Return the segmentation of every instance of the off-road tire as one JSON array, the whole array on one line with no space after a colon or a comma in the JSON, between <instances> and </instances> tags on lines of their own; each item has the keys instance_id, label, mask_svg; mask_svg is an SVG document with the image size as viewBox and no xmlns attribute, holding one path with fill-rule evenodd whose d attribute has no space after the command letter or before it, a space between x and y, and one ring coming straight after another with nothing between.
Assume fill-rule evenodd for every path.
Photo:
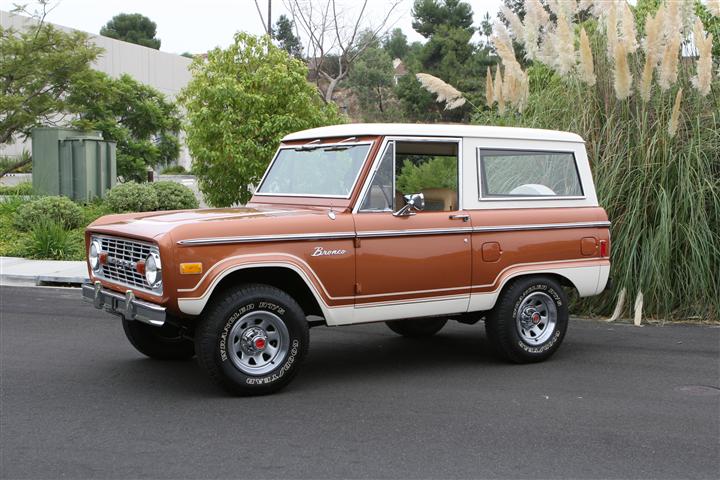
<instances>
[{"instance_id":1,"label":"off-road tire","mask_svg":"<svg viewBox=\"0 0 720 480\"><path fill-rule=\"evenodd\" d=\"M485 323L486 335L491 346L501 358L517 363L528 363L544 361L552 356L562 343L567 329L569 317L567 295L557 281L547 276L523 277L514 281L502 291L493 310L488 314ZM529 304L524 302L533 300L538 298L540 303L547 301L546 311L555 309L555 324L553 330L543 334L548 336L540 344L526 339L530 336L523 332L519 318L527 318L533 316L522 317L522 313ZM544 337L538 336L538 340ZM543 306L537 307L542 310Z\"/></svg>"},{"instance_id":2,"label":"off-road tire","mask_svg":"<svg viewBox=\"0 0 720 480\"><path fill-rule=\"evenodd\" d=\"M122 323L126 336L135 349L141 353L151 358L159 360L186 360L192 358L195 352L193 341L182 337L179 328L168 323L160 327L149 325L137 320L129 321L123 318Z\"/></svg>"},{"instance_id":3,"label":"off-road tire","mask_svg":"<svg viewBox=\"0 0 720 480\"><path fill-rule=\"evenodd\" d=\"M408 319L388 321L384 323L394 332L405 337L428 337L433 335L440 331L447 322L447 319L439 318L422 318L418 319Z\"/></svg>"},{"instance_id":4,"label":"off-road tire","mask_svg":"<svg viewBox=\"0 0 720 480\"><path fill-rule=\"evenodd\" d=\"M195 334L195 347L199 364L206 370L211 378L230 393L243 396L271 394L286 386L296 374L309 346L309 326L303 311L296 301L284 291L268 285L260 284L248 284L233 290L229 290L213 303L198 324ZM243 337L234 332L247 332L253 325L253 315L260 313L267 315L278 319L286 327L287 339L280 343L287 349L284 358L276 357L277 365L269 361L265 367L271 370L255 375L241 370L235 363L241 362L237 346Z\"/></svg>"}]
</instances>

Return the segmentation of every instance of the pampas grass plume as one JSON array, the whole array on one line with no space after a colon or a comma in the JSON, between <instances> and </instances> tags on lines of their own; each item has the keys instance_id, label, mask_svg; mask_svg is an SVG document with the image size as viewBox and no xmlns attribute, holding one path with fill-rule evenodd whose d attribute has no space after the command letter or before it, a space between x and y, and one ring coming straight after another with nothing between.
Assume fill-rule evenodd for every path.
<instances>
[{"instance_id":1,"label":"pampas grass plume","mask_svg":"<svg viewBox=\"0 0 720 480\"><path fill-rule=\"evenodd\" d=\"M647 15L645 26L646 35L643 41L643 47L647 57L654 67L660 59L663 51L663 43L661 38L664 20L664 7L661 6L655 15L656 16Z\"/></svg>"},{"instance_id":2,"label":"pampas grass plume","mask_svg":"<svg viewBox=\"0 0 720 480\"><path fill-rule=\"evenodd\" d=\"M712 78L712 44L713 36L710 32L707 36L700 18L696 19L693 32L695 44L698 51L697 70L697 75L691 78L692 85L697 89L701 96L706 96L710 93Z\"/></svg>"},{"instance_id":3,"label":"pampas grass plume","mask_svg":"<svg viewBox=\"0 0 720 480\"><path fill-rule=\"evenodd\" d=\"M682 96L683 89L681 87L677 93L674 104L670 120L668 127L668 133L671 138L675 136L678 126L680 111L680 107Z\"/></svg>"},{"instance_id":4,"label":"pampas grass plume","mask_svg":"<svg viewBox=\"0 0 720 480\"><path fill-rule=\"evenodd\" d=\"M618 43L617 18L617 9L615 0L612 0L609 4L607 12L606 21L607 51L608 57L611 61L614 57L616 52L616 47Z\"/></svg>"},{"instance_id":5,"label":"pampas grass plume","mask_svg":"<svg viewBox=\"0 0 720 480\"><path fill-rule=\"evenodd\" d=\"M436 101L439 103L445 103L445 110L451 110L457 108L465 104L466 100L461 92L437 77L424 73L417 73L416 77L425 89L432 93L437 95Z\"/></svg>"},{"instance_id":6,"label":"pampas grass plume","mask_svg":"<svg viewBox=\"0 0 720 480\"><path fill-rule=\"evenodd\" d=\"M634 15L633 14L628 3L623 0L623 6L621 27L622 31L622 41L626 44L628 53L634 53L638 47Z\"/></svg>"},{"instance_id":7,"label":"pampas grass plume","mask_svg":"<svg viewBox=\"0 0 720 480\"><path fill-rule=\"evenodd\" d=\"M492 108L494 101L493 80L491 68L487 66L486 81L486 89L485 93L486 103L489 108Z\"/></svg>"},{"instance_id":8,"label":"pampas grass plume","mask_svg":"<svg viewBox=\"0 0 720 480\"><path fill-rule=\"evenodd\" d=\"M593 57L589 39L583 26L580 32L580 75L582 80L589 86L594 86L596 82L596 77L594 71Z\"/></svg>"},{"instance_id":9,"label":"pampas grass plume","mask_svg":"<svg viewBox=\"0 0 720 480\"><path fill-rule=\"evenodd\" d=\"M557 17L557 26L556 35L554 39L555 43L555 53L556 55L554 63L559 74L564 76L573 71L576 65L576 54L574 46L574 36L570 25L564 14Z\"/></svg>"},{"instance_id":10,"label":"pampas grass plume","mask_svg":"<svg viewBox=\"0 0 720 480\"><path fill-rule=\"evenodd\" d=\"M524 38L525 58L532 60L536 58L539 51L538 41L539 41L540 28L546 25L549 20L549 17L539 0L524 0L525 15L523 28Z\"/></svg>"},{"instance_id":11,"label":"pampas grass plume","mask_svg":"<svg viewBox=\"0 0 720 480\"><path fill-rule=\"evenodd\" d=\"M623 100L629 97L632 92L632 76L629 69L626 46L623 42L618 42L615 49L614 62L614 87L617 99L619 100Z\"/></svg>"},{"instance_id":12,"label":"pampas grass plume","mask_svg":"<svg viewBox=\"0 0 720 480\"><path fill-rule=\"evenodd\" d=\"M493 92L494 92L493 99L500 104L500 100L502 96L502 90L503 82L502 73L500 69L500 65L496 63L496 68L494 81L494 85Z\"/></svg>"},{"instance_id":13,"label":"pampas grass plume","mask_svg":"<svg viewBox=\"0 0 720 480\"><path fill-rule=\"evenodd\" d=\"M707 3L707 7L714 16L716 16L720 17L720 0L708 0Z\"/></svg>"},{"instance_id":14,"label":"pampas grass plume","mask_svg":"<svg viewBox=\"0 0 720 480\"><path fill-rule=\"evenodd\" d=\"M679 30L680 26L676 25L676 30L669 39L665 46L659 74L658 83L662 91L666 91L676 82L678 71L679 53L681 38Z\"/></svg>"},{"instance_id":15,"label":"pampas grass plume","mask_svg":"<svg viewBox=\"0 0 720 480\"><path fill-rule=\"evenodd\" d=\"M646 103L649 101L651 92L652 86L653 73L655 65L651 56L646 54L646 57L641 80L639 88L642 100Z\"/></svg>"},{"instance_id":16,"label":"pampas grass plume","mask_svg":"<svg viewBox=\"0 0 720 480\"><path fill-rule=\"evenodd\" d=\"M524 29L522 21L519 18L510 8L503 4L500 8L501 13L508 22L512 31L514 37L519 40L524 38Z\"/></svg>"}]
</instances>

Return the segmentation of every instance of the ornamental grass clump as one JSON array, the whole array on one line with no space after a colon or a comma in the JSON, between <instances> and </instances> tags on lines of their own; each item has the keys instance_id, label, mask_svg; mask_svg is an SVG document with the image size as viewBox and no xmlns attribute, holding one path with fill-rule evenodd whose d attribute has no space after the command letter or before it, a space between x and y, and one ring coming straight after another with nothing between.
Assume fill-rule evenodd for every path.
<instances>
[{"instance_id":1,"label":"ornamental grass clump","mask_svg":"<svg viewBox=\"0 0 720 480\"><path fill-rule=\"evenodd\" d=\"M474 114L475 123L548 128L576 132L585 139L601 204L607 211L612 224L612 264L613 292L582 302L585 312L609 314L615 306L626 317L636 313L649 317L718 319L720 312L720 83L716 59L712 58L712 41L716 41L694 14L692 0L666 1L643 18L644 28L639 28L633 7L623 0L548 1L555 18L550 20L538 0L524 0L526 15L519 26L512 18L509 32L503 24L497 24L492 39L500 60L492 85L494 102ZM524 72L514 57L512 41L523 47L530 64ZM510 95L513 89L504 86L512 78L519 86L501 107L498 95ZM717 2L712 0L706 4L711 13ZM560 41L571 34L572 42Z\"/></svg>"}]
</instances>

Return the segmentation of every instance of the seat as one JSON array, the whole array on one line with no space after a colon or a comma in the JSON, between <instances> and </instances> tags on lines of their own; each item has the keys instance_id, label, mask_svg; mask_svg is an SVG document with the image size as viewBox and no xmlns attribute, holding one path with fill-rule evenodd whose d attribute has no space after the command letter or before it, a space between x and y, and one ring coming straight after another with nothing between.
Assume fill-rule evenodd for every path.
<instances>
[{"instance_id":1,"label":"seat","mask_svg":"<svg viewBox=\"0 0 720 480\"><path fill-rule=\"evenodd\" d=\"M429 188L427 189L423 189L421 193L424 195L425 201L425 211L452 211L457 210L458 207L457 192L451 189L443 188Z\"/></svg>"}]
</instances>

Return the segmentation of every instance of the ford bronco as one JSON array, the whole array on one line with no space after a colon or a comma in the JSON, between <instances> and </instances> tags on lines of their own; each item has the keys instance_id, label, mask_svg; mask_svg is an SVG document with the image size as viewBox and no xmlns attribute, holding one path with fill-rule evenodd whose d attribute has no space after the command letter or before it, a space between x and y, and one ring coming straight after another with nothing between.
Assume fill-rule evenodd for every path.
<instances>
[{"instance_id":1,"label":"ford bronco","mask_svg":"<svg viewBox=\"0 0 720 480\"><path fill-rule=\"evenodd\" d=\"M101 217L87 228L86 238L90 283L83 286L83 297L97 308L120 315L129 342L142 353L155 359L186 359L195 356L211 378L234 394L249 395L271 393L287 385L297 372L309 346L309 327L385 322L393 332L410 338L436 334L450 319L470 324L484 320L488 340L500 356L517 363L542 361L553 355L563 340L569 321L567 289L582 297L600 294L608 283L610 238L608 216L598 204L583 140L573 133L531 129L450 125L350 124L308 130L286 135L246 207L124 214Z\"/></svg>"}]
</instances>

